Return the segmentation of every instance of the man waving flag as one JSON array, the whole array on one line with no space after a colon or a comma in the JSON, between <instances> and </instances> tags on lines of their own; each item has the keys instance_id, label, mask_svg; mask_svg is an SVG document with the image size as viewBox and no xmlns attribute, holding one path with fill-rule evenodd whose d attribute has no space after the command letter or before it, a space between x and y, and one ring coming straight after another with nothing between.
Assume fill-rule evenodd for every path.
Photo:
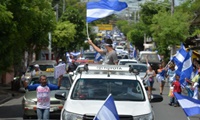
<instances>
[{"instance_id":1,"label":"man waving flag","mask_svg":"<svg viewBox=\"0 0 200 120\"><path fill-rule=\"evenodd\" d=\"M125 2L120 2L117 0L101 0L97 2L88 2L87 5L87 23L89 23L93 21L98 20L98 19L106 17L116 12L122 11L124 9L128 7L127 3Z\"/></svg>"}]
</instances>

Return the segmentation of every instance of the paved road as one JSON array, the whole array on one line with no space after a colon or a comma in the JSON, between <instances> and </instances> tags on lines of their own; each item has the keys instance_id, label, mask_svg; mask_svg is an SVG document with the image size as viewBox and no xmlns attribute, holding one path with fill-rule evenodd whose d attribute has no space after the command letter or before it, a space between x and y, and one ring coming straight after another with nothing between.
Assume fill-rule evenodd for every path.
<instances>
[{"instance_id":1,"label":"paved road","mask_svg":"<svg viewBox=\"0 0 200 120\"><path fill-rule=\"evenodd\" d=\"M169 99L168 95L169 89L168 85L165 85L163 96L164 100L162 102L158 103L152 103L152 106L155 113L155 120L188 120L184 112L181 107L176 107L170 106L168 105L169 101ZM155 82L154 86L156 90L152 92L155 94L159 94L159 84ZM195 117L190 117L190 120L200 120L200 116L193 116Z\"/></svg>"},{"instance_id":2,"label":"paved road","mask_svg":"<svg viewBox=\"0 0 200 120\"><path fill-rule=\"evenodd\" d=\"M187 118L184 112L181 107L173 107L168 105L169 101L168 92L168 86L165 86L163 95L164 99L162 102L158 103L152 103L152 106L155 113L155 120L187 120ZM22 108L21 104L22 96L19 96L5 103L0 105L0 120L22 120L22 114L23 116ZM156 89L152 92L155 94L159 94L159 84L155 82L154 86L155 88ZM200 116L196 116L194 117L190 117L190 120L200 120Z\"/></svg>"}]
</instances>

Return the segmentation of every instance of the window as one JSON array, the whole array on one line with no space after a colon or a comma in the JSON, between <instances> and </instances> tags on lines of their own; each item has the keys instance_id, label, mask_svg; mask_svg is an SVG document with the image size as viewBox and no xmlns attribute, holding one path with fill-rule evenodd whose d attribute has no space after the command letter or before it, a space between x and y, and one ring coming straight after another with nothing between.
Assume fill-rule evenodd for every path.
<instances>
[{"instance_id":1,"label":"window","mask_svg":"<svg viewBox=\"0 0 200 120\"><path fill-rule=\"evenodd\" d=\"M71 96L71 99L78 100L105 100L110 93L111 93L115 100L122 101L144 101L145 99L144 93L140 84L139 81L135 80L129 80L111 79L86 79L80 78L75 85Z\"/></svg>"}]
</instances>

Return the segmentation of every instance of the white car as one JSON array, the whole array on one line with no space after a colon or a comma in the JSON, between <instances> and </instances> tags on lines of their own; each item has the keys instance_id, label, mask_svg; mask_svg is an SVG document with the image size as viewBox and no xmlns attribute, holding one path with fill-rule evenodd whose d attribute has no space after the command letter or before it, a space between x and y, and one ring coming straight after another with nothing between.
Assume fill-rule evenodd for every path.
<instances>
[{"instance_id":1,"label":"white car","mask_svg":"<svg viewBox=\"0 0 200 120\"><path fill-rule=\"evenodd\" d=\"M115 49L117 53L117 55L121 55L124 51L124 47L123 46L119 46L119 45L115 47Z\"/></svg>"},{"instance_id":2,"label":"white car","mask_svg":"<svg viewBox=\"0 0 200 120\"><path fill-rule=\"evenodd\" d=\"M124 65L128 63L138 63L138 61L134 59L120 59L118 63L118 65Z\"/></svg>"},{"instance_id":3,"label":"white car","mask_svg":"<svg viewBox=\"0 0 200 120\"><path fill-rule=\"evenodd\" d=\"M107 66L99 65L91 66L87 65L82 68L83 71L79 74L78 74L71 87L68 96L61 92L58 93L54 96L58 99L65 100L65 103L61 113L60 120L92 120L98 112L104 103L107 96L111 93L113 97L120 120L125 118L131 120L154 120L154 113L151 106L147 93L142 82L140 78L137 74L132 72L133 69L125 66L111 65L105 65ZM160 102L164 99L159 95L152 95L151 102Z\"/></svg>"}]
</instances>

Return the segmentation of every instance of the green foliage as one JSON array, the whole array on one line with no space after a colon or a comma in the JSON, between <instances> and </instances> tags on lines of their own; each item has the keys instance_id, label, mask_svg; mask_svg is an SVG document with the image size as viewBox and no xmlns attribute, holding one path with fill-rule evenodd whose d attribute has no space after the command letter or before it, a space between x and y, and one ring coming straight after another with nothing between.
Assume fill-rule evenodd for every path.
<instances>
[{"instance_id":1,"label":"green foliage","mask_svg":"<svg viewBox=\"0 0 200 120\"><path fill-rule=\"evenodd\" d=\"M154 15L153 20L153 24L151 25L151 29L154 40L159 47L158 47L158 51L162 53L160 54L165 54L167 50L168 46L173 45L178 45L182 42L184 42L189 35L189 16L187 13L183 13L178 11L176 11L172 16L171 13L167 12L159 12L158 14ZM181 13L181 17L180 15Z\"/></svg>"},{"instance_id":2,"label":"green foliage","mask_svg":"<svg viewBox=\"0 0 200 120\"><path fill-rule=\"evenodd\" d=\"M127 35L128 40L140 50L143 50L143 46L141 45L143 45L144 37L144 30L145 28L143 23L141 22L137 23L132 25L132 30L129 31Z\"/></svg>"},{"instance_id":3,"label":"green foliage","mask_svg":"<svg viewBox=\"0 0 200 120\"><path fill-rule=\"evenodd\" d=\"M60 21L68 21L76 25L75 27L76 31L76 34L74 36L74 41L69 41L70 47L67 48L70 48L70 50L76 49L78 48L79 49L82 44L83 44L85 39L86 39L85 22L85 20L79 11L78 8L70 7L68 7L66 11L60 19Z\"/></svg>"},{"instance_id":4,"label":"green foliage","mask_svg":"<svg viewBox=\"0 0 200 120\"><path fill-rule=\"evenodd\" d=\"M68 48L70 46L70 42L73 42L74 40L74 36L76 33L75 27L77 27L72 23L69 22L69 21L66 21L62 22L58 22L58 23L55 30L54 31L53 35L53 39L52 41L54 45L54 47L57 46L59 48Z\"/></svg>"},{"instance_id":5,"label":"green foliage","mask_svg":"<svg viewBox=\"0 0 200 120\"><path fill-rule=\"evenodd\" d=\"M153 20L152 20L154 15L158 14L159 10L161 12L170 11L170 6L169 2L163 1L165 2L160 2L152 1L154 2L149 1L149 2L144 3L146 4L141 5L141 9L142 8L140 12L140 18L143 23L144 23L145 27L146 27L145 32L148 35L146 36L151 36L150 25L151 25Z\"/></svg>"},{"instance_id":6,"label":"green foliage","mask_svg":"<svg viewBox=\"0 0 200 120\"><path fill-rule=\"evenodd\" d=\"M3 0L5 1L0 1L0 35L0 48L1 46L0 54L3 59L0 60L0 73L4 71L8 71L11 66L15 68L16 65L21 65L21 63L24 53L25 50L33 53L33 51L37 52L43 48L48 45L47 34L49 31L53 30L55 23L55 16L51 6L51 2L48 0L15 0Z\"/></svg>"}]
</instances>

